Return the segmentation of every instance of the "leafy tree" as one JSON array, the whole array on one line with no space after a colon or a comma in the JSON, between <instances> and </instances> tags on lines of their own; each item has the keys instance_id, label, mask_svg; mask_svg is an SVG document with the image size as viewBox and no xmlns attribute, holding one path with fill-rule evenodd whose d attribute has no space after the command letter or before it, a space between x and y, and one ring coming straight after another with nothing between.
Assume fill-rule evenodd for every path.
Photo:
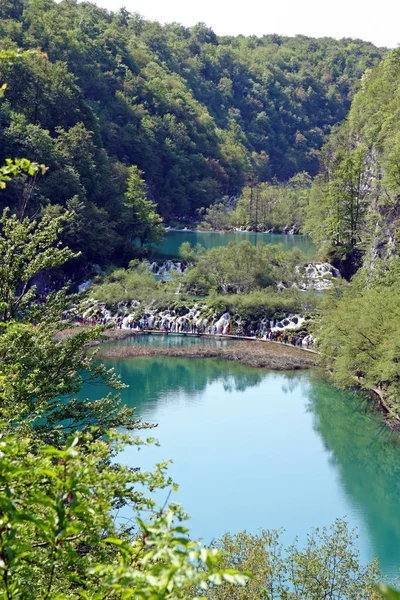
<instances>
[{"instance_id":1,"label":"leafy tree","mask_svg":"<svg viewBox=\"0 0 400 600\"><path fill-rule=\"evenodd\" d=\"M163 238L165 230L162 224L162 220L156 211L156 206L154 202L147 199L146 186L144 179L142 177L143 174L135 165L129 169L128 188L125 197L125 206L131 211L132 227L132 239L138 239L142 248L146 244L153 244L161 242Z\"/></svg>"},{"instance_id":2,"label":"leafy tree","mask_svg":"<svg viewBox=\"0 0 400 600\"><path fill-rule=\"evenodd\" d=\"M92 131L88 131L83 123L78 123L67 131L61 128L57 128L56 147L60 154L64 163L70 166L77 172L86 195L89 200L98 200L100 193L99 187L100 183L99 173L105 165L106 159L102 152L96 146L93 139L94 136Z\"/></svg>"},{"instance_id":3,"label":"leafy tree","mask_svg":"<svg viewBox=\"0 0 400 600\"><path fill-rule=\"evenodd\" d=\"M189 242L184 242L179 249L179 254L185 261L193 263L197 261L200 256L205 253L206 249L200 244L196 244L195 248Z\"/></svg>"},{"instance_id":4,"label":"leafy tree","mask_svg":"<svg viewBox=\"0 0 400 600\"><path fill-rule=\"evenodd\" d=\"M75 255L69 249L55 246L63 224L71 215L62 216L55 219L45 219L38 223L25 218L21 221L4 213L0 235L1 263L0 307L3 326L0 331L0 370L7 393L1 408L2 419L13 427L34 427L37 435L61 443L70 432L79 429L85 430L97 421L99 426L98 435L102 436L106 428L123 424L129 428L141 427L129 409L119 407L119 398L110 396L92 402L74 397L79 389L83 378L93 382L102 379L112 387L119 388L120 384L113 374L94 362L94 356L87 353L87 346L102 335L103 327L80 331L77 335L64 337L63 331L72 326L75 312L87 310L76 298L67 296L67 288L49 294L45 303L38 301L32 281L42 271L61 264ZM65 401L59 402L64 395Z\"/></svg>"},{"instance_id":5,"label":"leafy tree","mask_svg":"<svg viewBox=\"0 0 400 600\"><path fill-rule=\"evenodd\" d=\"M227 583L211 591L209 598L221 600L232 597L249 600L263 598L271 600L285 598L294 600L304 598L315 600L326 598L331 600L368 598L376 600L380 597L374 585L379 578L379 569L376 561L366 567L360 566L359 553L356 547L356 536L354 531L350 531L344 521L337 519L331 528L315 529L308 537L304 548L299 548L297 541L287 548L283 548L279 540L280 532L263 530L258 534L252 535L245 531L235 535L226 534L214 545L224 552L223 566L240 569L247 569L255 575L243 588L234 589Z\"/></svg>"},{"instance_id":6,"label":"leafy tree","mask_svg":"<svg viewBox=\"0 0 400 600\"><path fill-rule=\"evenodd\" d=\"M6 165L0 167L0 189L4 189L6 186L6 182L12 181L12 178L22 173L26 173L30 176L34 176L38 171L45 173L47 168L43 165L40 165L31 161L27 159L6 159Z\"/></svg>"},{"instance_id":7,"label":"leafy tree","mask_svg":"<svg viewBox=\"0 0 400 600\"><path fill-rule=\"evenodd\" d=\"M28 157L49 166L49 177L36 181L29 208L32 216L51 203L64 206L76 196L88 207L83 231L88 237L87 251L79 260L105 263L101 242L105 226L92 233L89 222L111 223L109 259L126 265L136 252L124 227L127 217L123 199L125 180L115 184L115 171L135 165L145 173L147 197L156 203L158 213L165 219L195 215L198 208L208 207L225 195L239 195L244 185L253 178L272 184L274 176L282 184L300 172L318 173L318 153L333 125L345 119L357 83L365 70L378 62L386 51L359 41L308 38L304 36L219 37L203 24L192 28L147 22L136 15L109 12L87 4L31 0L14 6L3 2L0 30L4 50L0 55L0 85L8 84L7 95L0 108L0 163L11 157ZM291 225L301 226L302 208L284 200L284 210L275 205L272 224L267 224L269 214L256 216L254 207L248 225L281 228ZM3 205L16 209L16 195L24 192L25 182L19 181L0 197Z\"/></svg>"},{"instance_id":8,"label":"leafy tree","mask_svg":"<svg viewBox=\"0 0 400 600\"><path fill-rule=\"evenodd\" d=\"M65 214L57 219L45 219L40 222L29 220L26 216L21 222L14 216L8 217L8 211L4 211L1 221L0 252L2 257L0 265L0 293L1 319L3 323L18 319L28 311L32 302L35 298L36 287L29 287L33 277L42 271L62 264L75 256L68 248L57 248L52 245L58 238L63 223L72 215Z\"/></svg>"},{"instance_id":9,"label":"leafy tree","mask_svg":"<svg viewBox=\"0 0 400 600\"><path fill-rule=\"evenodd\" d=\"M161 465L153 474L124 467L117 468L109 462L115 447L120 449L123 439L110 432L108 440L97 440L90 434L71 437L62 448L34 443L30 437L2 436L0 440L0 524L0 592L7 599L67 599L79 597L92 600L109 597L124 598L152 598L171 600L184 597L191 589L206 590L227 580L233 584L244 584L248 578L236 570L219 567L220 553L215 550L202 548L190 540L185 527L175 522L183 516L180 508L172 504L160 511L156 510L148 523L137 517L136 527L120 529L113 515L115 491L137 508L154 507L153 503L145 499L141 490L145 488L152 490L165 482Z\"/></svg>"},{"instance_id":10,"label":"leafy tree","mask_svg":"<svg viewBox=\"0 0 400 600\"><path fill-rule=\"evenodd\" d=\"M235 226L249 228L254 231L264 231L268 230L281 231L303 231L306 210L308 206L311 186L311 178L306 172L298 174L285 183L280 184L276 181L272 183L260 183L256 181L245 187L231 216L231 221Z\"/></svg>"},{"instance_id":11,"label":"leafy tree","mask_svg":"<svg viewBox=\"0 0 400 600\"><path fill-rule=\"evenodd\" d=\"M203 228L209 228L216 231L222 231L226 230L230 228L230 221L231 221L229 212L225 204L221 203L216 203L207 208L205 211L204 221L201 224Z\"/></svg>"},{"instance_id":12,"label":"leafy tree","mask_svg":"<svg viewBox=\"0 0 400 600\"><path fill-rule=\"evenodd\" d=\"M151 271L149 262L143 261L139 264L138 261L132 261L127 269L115 269L108 275L104 277L99 277L91 289L91 294L94 299L104 302L110 306L114 305L119 302L144 302L150 304L163 297L166 302L169 296L166 292L165 285L155 279L154 275Z\"/></svg>"},{"instance_id":13,"label":"leafy tree","mask_svg":"<svg viewBox=\"0 0 400 600\"><path fill-rule=\"evenodd\" d=\"M249 292L256 289L275 285L280 282L293 283L296 279L296 267L302 260L301 254L297 251L287 252L278 246L262 245L254 246L249 242L235 243L231 242L226 246L213 248L207 251L196 254L196 262L194 266L189 268L182 278L182 284L186 290L191 292L204 293L212 289L224 293L238 293Z\"/></svg>"},{"instance_id":14,"label":"leafy tree","mask_svg":"<svg viewBox=\"0 0 400 600\"><path fill-rule=\"evenodd\" d=\"M399 394L398 343L399 333L397 323L398 319L399 267L397 258L376 266L374 277L366 277L365 270L360 271L350 285L331 292L327 295L321 316L316 327L316 333L320 340L320 348L325 365L332 370L335 381L342 386L358 385L366 391L375 390L381 397L390 417L395 420L399 420Z\"/></svg>"},{"instance_id":15,"label":"leafy tree","mask_svg":"<svg viewBox=\"0 0 400 600\"><path fill-rule=\"evenodd\" d=\"M61 233L62 241L75 251L78 255L69 266L70 271L81 262L88 264L98 261L103 264L109 262L114 253L119 241L116 224L112 222L109 213L103 208L98 207L93 203L80 201L79 196L75 196L66 202L66 209L74 215L73 219L67 220ZM65 208L57 203L45 207L42 211L42 218L57 218L65 213Z\"/></svg>"},{"instance_id":16,"label":"leafy tree","mask_svg":"<svg viewBox=\"0 0 400 600\"><path fill-rule=\"evenodd\" d=\"M368 209L368 194L371 188L370 177L366 160L366 149L362 144L352 149L338 149L330 159L329 163L325 165L326 173L316 180L307 211L307 220L305 228L316 242L323 245L325 253L331 254L333 258L340 261L346 259L357 264L357 260L362 246L364 228Z\"/></svg>"}]
</instances>

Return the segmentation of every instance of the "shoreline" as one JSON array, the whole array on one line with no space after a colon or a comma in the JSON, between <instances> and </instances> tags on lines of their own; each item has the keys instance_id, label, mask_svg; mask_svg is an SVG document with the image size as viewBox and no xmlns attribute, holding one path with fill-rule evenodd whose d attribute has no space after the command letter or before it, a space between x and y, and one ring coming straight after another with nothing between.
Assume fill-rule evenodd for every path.
<instances>
[{"instance_id":1,"label":"shoreline","mask_svg":"<svg viewBox=\"0 0 400 600\"><path fill-rule=\"evenodd\" d=\"M243 365L256 368L263 368L278 371L298 370L314 368L317 366L316 352L304 350L289 345L253 339L243 339L229 347L211 347L189 346L184 348L180 347L153 347L135 346L115 347L112 342L124 340L131 335L111 336L99 342L100 348L98 354L100 358L122 359L131 358L160 356L198 358L214 358L237 362ZM229 339L228 336L214 336L220 339ZM110 346L104 348L103 344L110 341ZM142 333L133 333L133 335L147 335Z\"/></svg>"},{"instance_id":2,"label":"shoreline","mask_svg":"<svg viewBox=\"0 0 400 600\"><path fill-rule=\"evenodd\" d=\"M318 368L317 351L308 349L300 348L278 342L235 336L210 335L213 339L227 340L232 339L241 340L230 347L203 347L195 346L183 348L163 347L126 346L121 348L115 348L115 343L137 336L150 335L168 335L159 331L135 331L124 329L109 329L104 331L102 337L89 345L97 348L100 358L120 359L164 356L176 358L214 358L231 361L235 361L245 366L277 371L304 370ZM361 387L359 379L354 378L356 390L350 386L346 389L356 391L365 397L376 412L381 415L383 423L390 429L396 432L400 432L400 417L393 412L387 404L382 391L374 388L368 390ZM76 326L64 331L62 337L69 337L77 333L81 326ZM196 334L167 334L185 336L202 337ZM103 346L109 344L108 348Z\"/></svg>"},{"instance_id":3,"label":"shoreline","mask_svg":"<svg viewBox=\"0 0 400 600\"><path fill-rule=\"evenodd\" d=\"M222 234L231 233L233 234L238 233L269 234L274 235L283 235L298 236L309 237L308 235L300 232L294 233L287 231L273 231L269 230L263 231L257 231L242 229L203 229L198 227L190 228L175 228L167 226L166 228L167 232L174 232L193 233L197 232L204 233L218 233Z\"/></svg>"}]
</instances>

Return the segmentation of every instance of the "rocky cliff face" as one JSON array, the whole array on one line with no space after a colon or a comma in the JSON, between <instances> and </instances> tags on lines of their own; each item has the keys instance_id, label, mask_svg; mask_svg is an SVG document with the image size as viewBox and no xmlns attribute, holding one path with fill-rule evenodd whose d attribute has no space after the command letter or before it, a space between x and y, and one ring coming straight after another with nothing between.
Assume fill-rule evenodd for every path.
<instances>
[{"instance_id":1,"label":"rocky cliff face","mask_svg":"<svg viewBox=\"0 0 400 600\"><path fill-rule=\"evenodd\" d=\"M366 73L360 90L353 101L349 117L349 123L353 133L367 148L366 172L371 182L367 197L369 203L363 239L365 251L364 265L373 270L378 260L386 260L398 253L398 233L400 226L400 97L400 48L389 53L376 68Z\"/></svg>"},{"instance_id":2,"label":"rocky cliff face","mask_svg":"<svg viewBox=\"0 0 400 600\"><path fill-rule=\"evenodd\" d=\"M372 271L378 260L386 260L398 253L398 233L400 230L400 196L398 196L393 204L381 206L371 214L371 222L372 237L370 245L365 255L364 264Z\"/></svg>"},{"instance_id":3,"label":"rocky cliff face","mask_svg":"<svg viewBox=\"0 0 400 600\"><path fill-rule=\"evenodd\" d=\"M396 49L386 55L379 65L365 74L359 91L354 97L348 119L333 131L321 155L321 172L314 185L316 192L310 202L309 220L316 232L317 243L325 244L327 255L335 266L340 268L341 273L349 280L362 265L373 271L378 261L388 259L398 252L398 233L400 224L400 49Z\"/></svg>"}]
</instances>

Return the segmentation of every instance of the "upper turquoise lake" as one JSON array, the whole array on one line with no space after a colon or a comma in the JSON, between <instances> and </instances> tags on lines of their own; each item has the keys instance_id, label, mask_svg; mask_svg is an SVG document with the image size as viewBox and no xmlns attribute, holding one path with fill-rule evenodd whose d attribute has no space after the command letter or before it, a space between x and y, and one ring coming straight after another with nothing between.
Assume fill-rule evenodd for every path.
<instances>
[{"instance_id":1,"label":"upper turquoise lake","mask_svg":"<svg viewBox=\"0 0 400 600\"><path fill-rule=\"evenodd\" d=\"M245 529L254 533L260 528L285 528L284 542L291 542L296 535L302 540L311 528L331 524L338 517L345 517L349 524L358 528L361 555L363 562L379 556L383 572L394 577L400 564L400 512L397 507L400 494L400 437L390 432L362 399L351 393L338 390L316 372L272 372L248 368L236 363L212 359L154 357L130 359L106 359L105 365L113 368L130 387L122 391L122 402L136 409L137 415L158 426L149 433L158 438L161 446L141 449L128 448L118 457L121 462L146 469L165 459L173 459L168 473L180 486L172 498L181 503L190 516L189 526L192 534L207 543L228 531L232 533ZM85 395L94 398L105 391L97 386L85 386ZM162 339L149 336L149 340L142 338L138 343L162 343ZM199 343L197 338L179 338L181 344ZM160 504L167 498L164 491L159 494ZM173 343L174 337L169 335L167 343Z\"/></svg>"},{"instance_id":2,"label":"upper turquoise lake","mask_svg":"<svg viewBox=\"0 0 400 600\"><path fill-rule=\"evenodd\" d=\"M226 245L232 241L238 242L247 241L254 245L261 244L281 244L287 249L298 248L303 252L307 259L312 260L315 256L316 250L309 237L302 235L276 234L245 232L228 232L180 231L168 231L161 246L155 250L155 254L167 258L175 258L179 256L179 249L182 243L188 242L193 246L199 243L208 249L218 246Z\"/></svg>"}]
</instances>

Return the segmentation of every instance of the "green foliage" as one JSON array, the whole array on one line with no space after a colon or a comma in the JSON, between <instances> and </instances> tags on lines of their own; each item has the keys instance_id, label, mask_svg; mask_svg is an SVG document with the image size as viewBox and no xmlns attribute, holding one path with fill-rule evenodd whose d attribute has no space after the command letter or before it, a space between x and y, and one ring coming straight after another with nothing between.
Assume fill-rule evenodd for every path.
<instances>
[{"instance_id":1,"label":"green foliage","mask_svg":"<svg viewBox=\"0 0 400 600\"><path fill-rule=\"evenodd\" d=\"M184 260L188 262L196 262L199 257L206 252L205 247L198 243L194 248L189 242L184 242L179 249L179 254L182 258Z\"/></svg>"},{"instance_id":2,"label":"green foliage","mask_svg":"<svg viewBox=\"0 0 400 600\"><path fill-rule=\"evenodd\" d=\"M346 122L336 129L321 152L321 172L313 185L305 229L323 249L323 253L344 265L346 274L350 276L360 267L362 254L369 261L368 254L379 257L390 256L394 249L399 210L398 202L400 186L398 155L400 134L398 117L400 113L398 86L400 78L400 53L397 49L390 52L378 66L366 72L359 91L355 96Z\"/></svg>"},{"instance_id":3,"label":"green foliage","mask_svg":"<svg viewBox=\"0 0 400 600\"><path fill-rule=\"evenodd\" d=\"M165 483L162 466L152 474L122 466L117 469L110 461L115 443L120 450L123 441L110 432L108 441L95 440L90 434L70 438L62 448L34 443L32 439L3 435L0 441L0 591L6 599L70 599L78 597L93 600L109 597L169 600L180 598L191 589L205 590L225 581L242 585L249 579L234 569L220 568L221 554L216 550L202 548L187 537L187 529L175 521L182 518L182 510L172 504L161 511L155 511L148 524L138 517L133 531L119 529L113 513L115 492L138 509L154 505L143 497L142 488L153 489Z\"/></svg>"},{"instance_id":4,"label":"green foliage","mask_svg":"<svg viewBox=\"0 0 400 600\"><path fill-rule=\"evenodd\" d=\"M400 375L398 367L399 339L399 309L397 300L399 292L399 258L394 258L390 261L377 261L372 278L368 269L362 269L350 284L328 293L323 303L321 317L315 333L320 340L320 348L325 364L332 370L336 383L345 386L350 386L356 383L364 390L376 389L383 397L392 418L398 418L400 407L398 399L400 390Z\"/></svg>"},{"instance_id":5,"label":"green foliage","mask_svg":"<svg viewBox=\"0 0 400 600\"><path fill-rule=\"evenodd\" d=\"M164 283L156 281L153 273L151 273L149 263L144 261L139 264L137 261L133 261L130 265L128 269L116 269L93 285L91 289L91 295L94 299L105 303L109 306L114 305L120 302L129 302L133 301L150 303L161 296L165 296L165 287Z\"/></svg>"},{"instance_id":6,"label":"green foliage","mask_svg":"<svg viewBox=\"0 0 400 600\"><path fill-rule=\"evenodd\" d=\"M378 586L377 585L377 590L382 598L385 600L399 600L400 596L400 592L396 591L393 589L383 584L382 584Z\"/></svg>"},{"instance_id":7,"label":"green foliage","mask_svg":"<svg viewBox=\"0 0 400 600\"><path fill-rule=\"evenodd\" d=\"M5 322L19 318L26 313L35 297L35 287L29 286L34 276L45 270L62 264L76 256L70 249L53 246L59 237L63 224L73 217L68 213L55 219L46 218L39 222L29 220L26 216L21 222L14 215L10 217L6 209L1 217L0 252L2 259L0 266L0 319Z\"/></svg>"},{"instance_id":8,"label":"green foliage","mask_svg":"<svg viewBox=\"0 0 400 600\"><path fill-rule=\"evenodd\" d=\"M68 297L66 288L49 294L46 303L38 303L32 280L39 274L74 257L74 253L67 248L56 246L64 222L72 215L49 219L44 219L40 222L30 221L27 217L20 221L14 216L9 217L6 210L2 218L2 228L0 233L1 263L0 303L1 317L0 340L0 374L5 392L5 397L1 404L1 420L12 429L34 430L36 435L60 444L72 432L78 429L86 430L97 421L99 438L109 427L124 425L130 429L142 427L133 416L133 411L119 407L119 398L111 395L92 402L74 397L80 388L84 374L86 379L93 382L102 380L112 388L120 388L121 384L113 374L95 363L94 356L87 353L87 346L102 335L103 328L99 327L81 331L77 335L64 338L63 331L71 325L70 319L62 320L62 314L70 310L70 316L84 309L75 297ZM65 402L59 401L64 396Z\"/></svg>"},{"instance_id":9,"label":"green foliage","mask_svg":"<svg viewBox=\"0 0 400 600\"><path fill-rule=\"evenodd\" d=\"M230 228L231 224L231 217L227 208L223 203L216 203L207 208L205 211L204 219L201 224L201 228L206 229L210 229L216 231L224 231Z\"/></svg>"},{"instance_id":10,"label":"green foliage","mask_svg":"<svg viewBox=\"0 0 400 600\"><path fill-rule=\"evenodd\" d=\"M318 245L322 246L325 255L331 255L335 261L355 260L362 247L364 233L369 205L370 177L367 160L367 149L363 144L346 142L334 135L325 151L324 173L315 180L307 211L307 219L304 229ZM339 142L337 147L332 151L333 145L335 140Z\"/></svg>"},{"instance_id":11,"label":"green foliage","mask_svg":"<svg viewBox=\"0 0 400 600\"><path fill-rule=\"evenodd\" d=\"M305 214L309 201L311 178L307 173L298 173L285 184L271 183L256 183L244 189L230 220L231 224L237 227L245 227L255 231L265 231L269 230L280 231L288 231L293 230L297 232L303 229L305 218Z\"/></svg>"},{"instance_id":12,"label":"green foliage","mask_svg":"<svg viewBox=\"0 0 400 600\"><path fill-rule=\"evenodd\" d=\"M201 295L213 290L224 293L246 293L258 288L263 288L275 285L280 282L290 284L296 281L297 274L296 267L302 260L302 254L296 249L288 253L281 246L263 245L254 246L250 243L245 241L239 243L231 242L226 246L212 248L206 252L197 255L195 265L187 270L181 280L183 287L187 292Z\"/></svg>"},{"instance_id":13,"label":"green foliage","mask_svg":"<svg viewBox=\"0 0 400 600\"><path fill-rule=\"evenodd\" d=\"M29 216L56 204L64 208L73 200L81 205L79 224L74 231L65 230L63 236L73 251L81 251L80 264L88 262L125 264L138 253L131 241L136 226L125 205L129 168L137 165L146 183L146 200L156 204L148 207L152 217L147 223L158 232L157 211L164 219L195 215L197 209L219 202L223 196L238 195L248 181L286 181L301 171L315 175L318 168L317 152L333 125L346 116L356 83L366 69L379 61L384 52L368 43L322 38L266 36L262 37L218 37L204 25L188 28L173 24L162 26L126 12L111 13L86 3L29 0L1 8L0 90L3 97L0 109L0 161L28 156L32 161L50 167L46 178L17 177L1 195L0 202L18 212L19 199L29 195ZM296 205L290 200L284 210L273 218L272 226L300 225L302 210L289 212ZM248 224L254 227L254 214Z\"/></svg>"},{"instance_id":14,"label":"green foliage","mask_svg":"<svg viewBox=\"0 0 400 600\"><path fill-rule=\"evenodd\" d=\"M279 540L280 532L263 530L258 534L252 535L245 531L235 535L227 534L215 545L224 552L223 566L247 570L255 574L245 587L236 589L226 583L212 591L208 597L212 600L222 600L234 597L239 600L280 599L299 599L318 600L325 598L347 600L357 600L361 598L377 600L379 595L374 586L379 577L379 569L376 561L364 568L360 563L359 553L356 547L356 536L354 531L349 531L346 522L338 519L330 529L324 528L315 530L307 536L307 541L304 548L299 548L297 541L287 548L283 548Z\"/></svg>"},{"instance_id":15,"label":"green foliage","mask_svg":"<svg viewBox=\"0 0 400 600\"><path fill-rule=\"evenodd\" d=\"M345 272L349 277L363 264L349 286L341 287L327 295L320 322L316 331L325 364L332 372L337 383L344 386L358 385L365 390L374 390L380 397L390 417L398 420L400 407L398 398L400 393L398 361L399 316L397 299L399 292L398 225L400 181L398 176L399 122L400 107L398 89L400 78L400 51L396 49L389 53L379 65L365 74L359 91L354 98L347 122L338 128L323 151L322 171L312 188L306 228L317 242L325 244L323 252L346 267Z\"/></svg>"},{"instance_id":16,"label":"green foliage","mask_svg":"<svg viewBox=\"0 0 400 600\"><path fill-rule=\"evenodd\" d=\"M12 180L12 178L22 173L26 173L32 177L39 171L43 174L45 173L47 169L44 165L40 165L36 163L33 163L27 159L6 159L6 163L5 166L0 167L0 189L5 189L6 183Z\"/></svg>"},{"instance_id":17,"label":"green foliage","mask_svg":"<svg viewBox=\"0 0 400 600\"><path fill-rule=\"evenodd\" d=\"M146 198L146 187L144 179L142 178L143 174L136 166L132 166L129 170L129 175L127 184L128 188L125 197L124 205L128 208L132 221L131 227L133 240L138 239L142 248L146 244L156 244L161 242L165 234L165 230L162 224L162 220L156 211L156 204Z\"/></svg>"}]
</instances>

